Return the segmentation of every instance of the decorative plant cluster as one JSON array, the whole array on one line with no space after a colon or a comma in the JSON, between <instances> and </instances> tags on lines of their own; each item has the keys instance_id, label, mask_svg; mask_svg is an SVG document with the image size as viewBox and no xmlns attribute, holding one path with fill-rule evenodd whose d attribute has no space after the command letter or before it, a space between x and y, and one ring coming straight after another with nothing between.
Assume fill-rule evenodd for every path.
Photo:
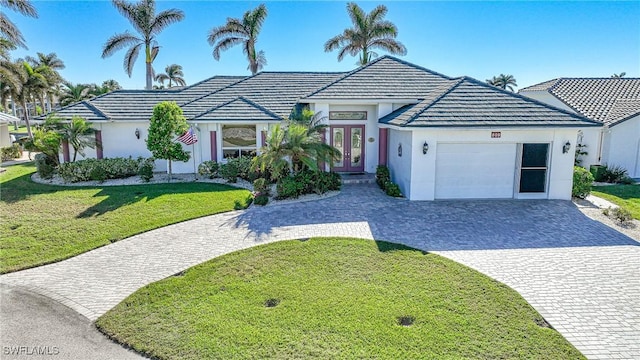
<instances>
[{"instance_id":1,"label":"decorative plant cluster","mask_svg":"<svg viewBox=\"0 0 640 360\"><path fill-rule=\"evenodd\" d=\"M104 181L108 179L114 179L125 178L137 175L141 176L143 180L148 181L153 177L153 158L145 159L141 157L137 159L125 158L87 159L74 162L60 164L57 169L58 174L63 178L65 182L96 181Z\"/></svg>"},{"instance_id":2,"label":"decorative plant cluster","mask_svg":"<svg viewBox=\"0 0 640 360\"><path fill-rule=\"evenodd\" d=\"M617 221L622 225L626 225L630 224L633 218L631 211L623 207L619 207L613 208L610 207L602 210L603 214L608 217L612 218Z\"/></svg>"},{"instance_id":3,"label":"decorative plant cluster","mask_svg":"<svg viewBox=\"0 0 640 360\"><path fill-rule=\"evenodd\" d=\"M398 185L392 182L390 176L390 172L387 166L379 165L376 170L376 181L380 188L388 195L394 197L402 197L402 194Z\"/></svg>"},{"instance_id":4,"label":"decorative plant cluster","mask_svg":"<svg viewBox=\"0 0 640 360\"><path fill-rule=\"evenodd\" d=\"M572 195L574 197L583 199L587 197L591 192L591 188L594 178L590 172L583 168L578 166L574 166L573 178Z\"/></svg>"},{"instance_id":5,"label":"decorative plant cluster","mask_svg":"<svg viewBox=\"0 0 640 360\"><path fill-rule=\"evenodd\" d=\"M214 161L208 160L210 161L205 161L201 163L198 167L198 173L202 176L206 176L210 178L211 179L219 177L219 176L218 172L220 168L220 164L215 161Z\"/></svg>"},{"instance_id":6,"label":"decorative plant cluster","mask_svg":"<svg viewBox=\"0 0 640 360\"><path fill-rule=\"evenodd\" d=\"M270 192L270 185L266 178L257 178L253 183L254 193L253 191L254 204L263 206L267 204L269 200Z\"/></svg>"},{"instance_id":7,"label":"decorative plant cluster","mask_svg":"<svg viewBox=\"0 0 640 360\"><path fill-rule=\"evenodd\" d=\"M580 166L582 162L582 157L588 155L588 153L586 150L587 146L586 144L578 143L575 148L575 152L574 165L576 166Z\"/></svg>"},{"instance_id":8,"label":"decorative plant cluster","mask_svg":"<svg viewBox=\"0 0 640 360\"><path fill-rule=\"evenodd\" d=\"M277 199L297 198L302 195L315 193L318 194L323 194L329 191L339 190L341 187L341 180L339 175L333 172L313 171L308 169L291 176L284 177L278 180L276 187L277 193Z\"/></svg>"},{"instance_id":9,"label":"decorative plant cluster","mask_svg":"<svg viewBox=\"0 0 640 360\"><path fill-rule=\"evenodd\" d=\"M0 151L1 155L1 159L2 161L6 161L14 159L19 158L22 156L22 150L19 144L13 144L13 145L6 147L1 148Z\"/></svg>"},{"instance_id":10,"label":"decorative plant cluster","mask_svg":"<svg viewBox=\"0 0 640 360\"><path fill-rule=\"evenodd\" d=\"M600 182L614 183L627 184L632 184L635 182L628 175L628 173L626 169L620 166L614 165L609 165L605 164L603 170L599 174L595 181Z\"/></svg>"}]
</instances>

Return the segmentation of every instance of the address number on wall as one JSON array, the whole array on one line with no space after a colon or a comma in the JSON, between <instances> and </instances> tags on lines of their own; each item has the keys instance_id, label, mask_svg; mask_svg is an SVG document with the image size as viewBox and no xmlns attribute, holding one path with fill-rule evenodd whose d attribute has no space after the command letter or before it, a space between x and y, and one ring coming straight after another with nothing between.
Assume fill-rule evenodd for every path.
<instances>
[{"instance_id":1,"label":"address number on wall","mask_svg":"<svg viewBox=\"0 0 640 360\"><path fill-rule=\"evenodd\" d=\"M501 132L491 132L491 138L501 138Z\"/></svg>"}]
</instances>

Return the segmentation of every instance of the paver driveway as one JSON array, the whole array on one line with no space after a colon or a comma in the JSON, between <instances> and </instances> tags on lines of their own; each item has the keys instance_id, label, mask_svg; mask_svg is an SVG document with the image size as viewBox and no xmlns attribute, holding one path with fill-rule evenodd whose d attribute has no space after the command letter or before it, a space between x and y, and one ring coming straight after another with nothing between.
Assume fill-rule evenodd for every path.
<instances>
[{"instance_id":1,"label":"paver driveway","mask_svg":"<svg viewBox=\"0 0 640 360\"><path fill-rule=\"evenodd\" d=\"M386 197L373 185L347 185L339 196L315 202L252 208L246 211L221 214L185 222L139 235L55 264L0 276L0 282L25 287L58 300L94 320L140 287L222 254L272 241L319 236L347 236L392 241L440 254L476 269L514 288L542 314L548 321L589 358L640 358L640 244L608 227L586 217L570 201L454 201L414 202Z\"/></svg>"}]
</instances>

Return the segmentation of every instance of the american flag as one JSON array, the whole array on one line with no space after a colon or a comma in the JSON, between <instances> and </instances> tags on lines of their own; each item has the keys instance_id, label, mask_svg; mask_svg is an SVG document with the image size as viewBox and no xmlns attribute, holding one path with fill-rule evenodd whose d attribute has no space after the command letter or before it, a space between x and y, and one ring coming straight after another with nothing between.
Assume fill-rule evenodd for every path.
<instances>
[{"instance_id":1,"label":"american flag","mask_svg":"<svg viewBox=\"0 0 640 360\"><path fill-rule=\"evenodd\" d=\"M191 145L197 142L198 141L196 133L194 132L192 127L190 127L189 130L184 133L184 134L177 138L177 140L187 145Z\"/></svg>"}]
</instances>

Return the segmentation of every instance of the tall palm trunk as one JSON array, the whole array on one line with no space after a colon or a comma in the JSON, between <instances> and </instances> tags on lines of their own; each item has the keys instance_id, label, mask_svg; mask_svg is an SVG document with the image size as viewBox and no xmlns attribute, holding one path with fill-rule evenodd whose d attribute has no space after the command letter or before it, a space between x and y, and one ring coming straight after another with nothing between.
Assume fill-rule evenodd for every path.
<instances>
[{"instance_id":1,"label":"tall palm trunk","mask_svg":"<svg viewBox=\"0 0 640 360\"><path fill-rule=\"evenodd\" d=\"M150 43L145 44L146 60L146 90L151 90L152 88L152 81L153 83L152 75L153 71L152 66L152 59L151 52Z\"/></svg>"},{"instance_id":2,"label":"tall palm trunk","mask_svg":"<svg viewBox=\"0 0 640 360\"><path fill-rule=\"evenodd\" d=\"M27 104L26 98L21 101L21 105L24 111L24 117L27 129L27 133L29 137L29 138L33 138L33 136L32 132L29 118L29 114Z\"/></svg>"}]
</instances>

